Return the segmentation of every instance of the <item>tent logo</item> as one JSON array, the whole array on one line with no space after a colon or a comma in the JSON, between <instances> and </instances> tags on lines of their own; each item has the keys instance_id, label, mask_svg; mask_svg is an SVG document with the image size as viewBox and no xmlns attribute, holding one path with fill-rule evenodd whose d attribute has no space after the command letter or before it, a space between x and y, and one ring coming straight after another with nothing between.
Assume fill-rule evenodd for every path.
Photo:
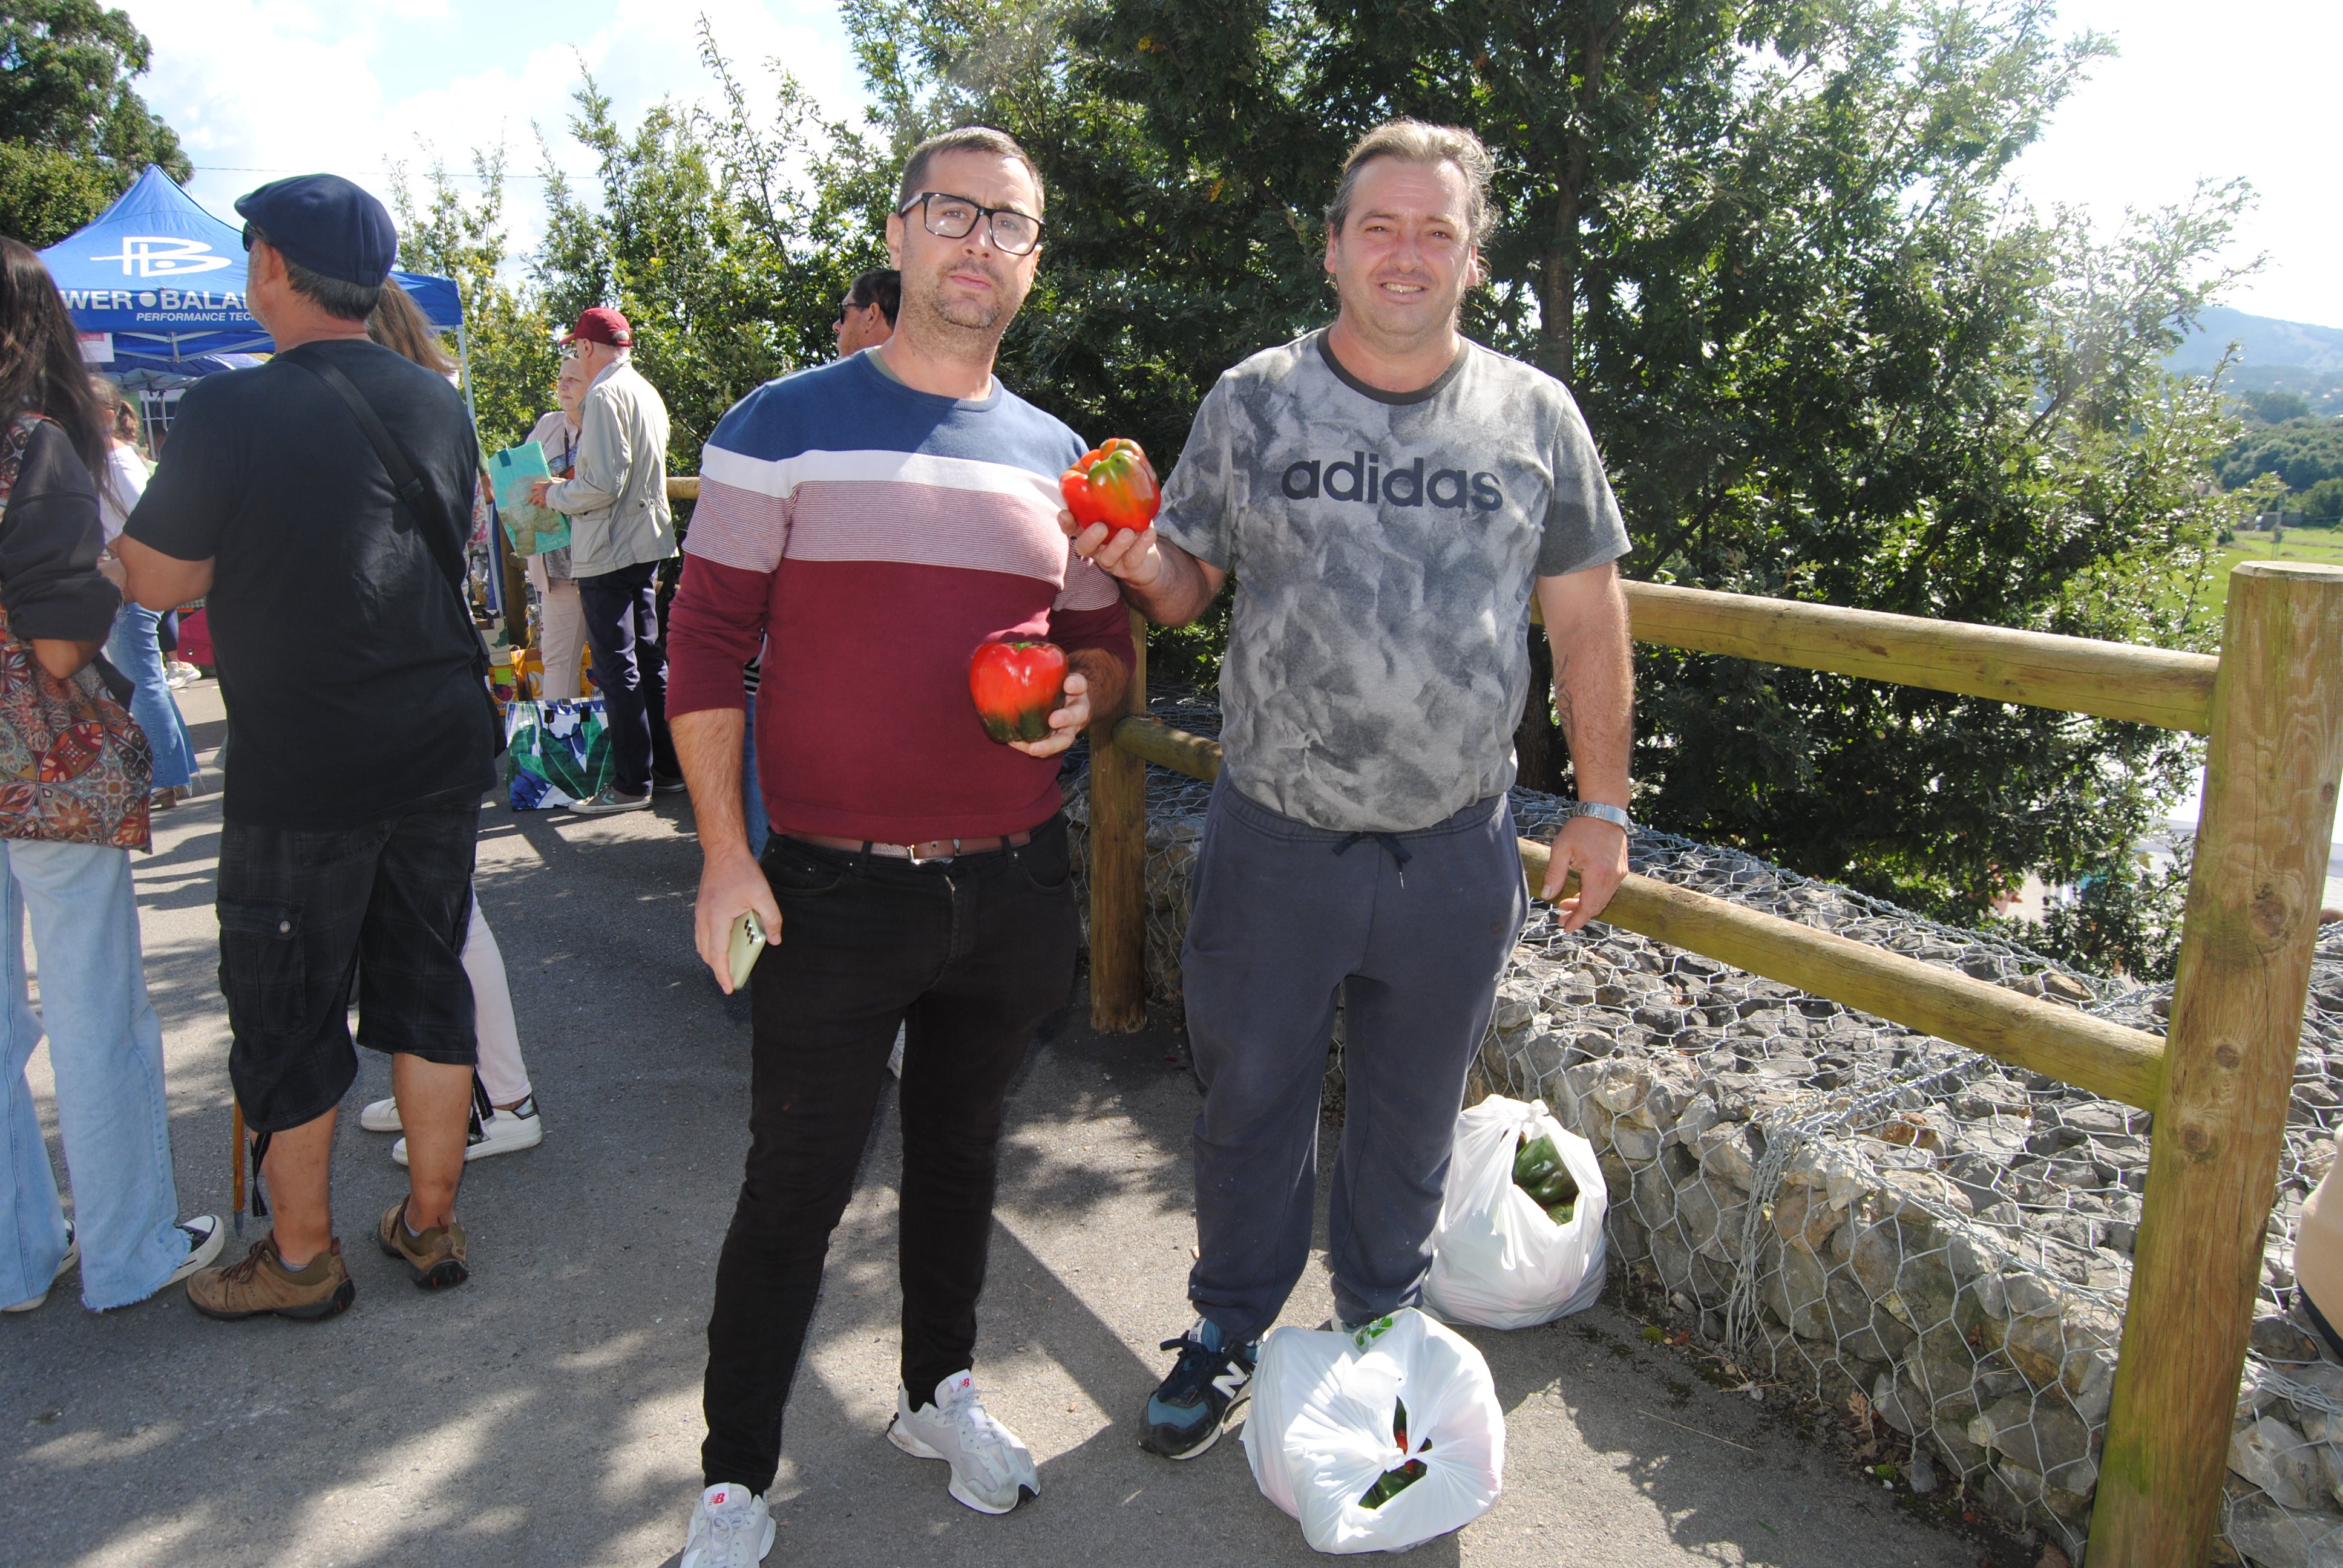
<instances>
[{"instance_id":1,"label":"tent logo","mask_svg":"<svg viewBox=\"0 0 2343 1568\"><path fill-rule=\"evenodd\" d=\"M231 266L231 258L216 254L205 241L166 236L124 236L117 254L92 256L91 261L121 261L124 275L144 277L191 274L223 269Z\"/></svg>"}]
</instances>

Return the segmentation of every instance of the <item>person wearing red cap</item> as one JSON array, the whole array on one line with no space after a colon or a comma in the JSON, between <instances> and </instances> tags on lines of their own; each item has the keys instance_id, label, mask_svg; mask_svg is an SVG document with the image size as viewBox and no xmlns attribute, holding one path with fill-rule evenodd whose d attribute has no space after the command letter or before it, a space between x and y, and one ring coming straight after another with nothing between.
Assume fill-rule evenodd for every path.
<instances>
[{"instance_id":1,"label":"person wearing red cap","mask_svg":"<svg viewBox=\"0 0 2343 1568\"><path fill-rule=\"evenodd\" d=\"M631 365L632 329L623 313L599 306L581 313L563 348L588 380L571 477L538 482L531 498L571 518L570 563L598 689L604 697L614 765L612 784L572 809L595 815L648 808L652 791L680 790L684 784L666 745L667 769L656 769L655 746L662 739L666 674L656 599L657 566L678 552L665 484L669 418L660 394Z\"/></svg>"}]
</instances>

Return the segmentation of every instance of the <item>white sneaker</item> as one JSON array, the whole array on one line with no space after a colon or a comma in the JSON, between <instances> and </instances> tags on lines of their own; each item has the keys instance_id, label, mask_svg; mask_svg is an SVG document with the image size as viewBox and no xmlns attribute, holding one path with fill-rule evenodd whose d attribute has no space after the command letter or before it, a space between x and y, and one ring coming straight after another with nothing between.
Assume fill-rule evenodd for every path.
<instances>
[{"instance_id":1,"label":"white sneaker","mask_svg":"<svg viewBox=\"0 0 2343 1568\"><path fill-rule=\"evenodd\" d=\"M531 1094L511 1111L497 1109L483 1124L480 1134L469 1141L465 1157L467 1163L483 1158L530 1149L543 1141L543 1124ZM403 1167L408 1165L407 1141L403 1136L392 1146L393 1161Z\"/></svg>"},{"instance_id":2,"label":"white sneaker","mask_svg":"<svg viewBox=\"0 0 2343 1568\"><path fill-rule=\"evenodd\" d=\"M898 1412L886 1434L896 1447L917 1457L947 1461L951 1468L950 1495L970 1508L993 1515L1011 1512L1025 1497L1039 1497L1039 1478L1030 1452L1017 1437L990 1415L972 1384L972 1373L965 1371L939 1383L933 1402L911 1411L907 1392L899 1387Z\"/></svg>"},{"instance_id":3,"label":"white sneaker","mask_svg":"<svg viewBox=\"0 0 2343 1568\"><path fill-rule=\"evenodd\" d=\"M678 1568L749 1568L766 1558L775 1538L775 1525L765 1499L737 1483L718 1483L704 1490L696 1507Z\"/></svg>"},{"instance_id":4,"label":"white sneaker","mask_svg":"<svg viewBox=\"0 0 2343 1568\"><path fill-rule=\"evenodd\" d=\"M66 1221L67 1234L65 1249L54 1274L50 1286L45 1288L36 1295L16 1303L0 1309L0 1312L14 1313L30 1312L44 1305L56 1280L62 1279L78 1261L79 1252L72 1221Z\"/></svg>"},{"instance_id":5,"label":"white sneaker","mask_svg":"<svg viewBox=\"0 0 2343 1568\"><path fill-rule=\"evenodd\" d=\"M187 1256L164 1283L165 1287L179 1282L212 1264L223 1249L226 1231L216 1215L203 1214L180 1222L176 1228L189 1238Z\"/></svg>"},{"instance_id":6,"label":"white sneaker","mask_svg":"<svg viewBox=\"0 0 2343 1568\"><path fill-rule=\"evenodd\" d=\"M358 1122L364 1131L377 1132L397 1132L404 1130L395 1097L383 1099L368 1103L361 1112Z\"/></svg>"}]
</instances>

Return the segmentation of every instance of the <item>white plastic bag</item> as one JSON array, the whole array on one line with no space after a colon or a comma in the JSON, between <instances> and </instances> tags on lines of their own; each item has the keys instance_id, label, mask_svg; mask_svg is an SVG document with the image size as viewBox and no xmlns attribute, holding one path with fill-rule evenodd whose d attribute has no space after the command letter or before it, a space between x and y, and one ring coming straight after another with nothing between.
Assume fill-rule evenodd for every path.
<instances>
[{"instance_id":1,"label":"white plastic bag","mask_svg":"<svg viewBox=\"0 0 2343 1568\"><path fill-rule=\"evenodd\" d=\"M1434 1255L1423 1294L1426 1307L1444 1320L1511 1330L1548 1322L1592 1306L1604 1285L1607 1256L1604 1229L1608 1193L1597 1157L1589 1141L1564 1129L1541 1101L1525 1102L1493 1095L1458 1117L1441 1218L1433 1237ZM1552 1137L1580 1191L1572 1219L1560 1226L1513 1179L1520 1142Z\"/></svg>"},{"instance_id":2,"label":"white plastic bag","mask_svg":"<svg viewBox=\"0 0 2343 1568\"><path fill-rule=\"evenodd\" d=\"M1242 1439L1262 1495L1298 1521L1311 1547L1329 1554L1403 1550L1466 1525L1490 1508L1502 1492L1504 1419L1485 1361L1473 1345L1419 1311L1404 1310L1353 1335L1286 1327L1274 1330L1263 1341ZM1423 1473L1376 1509L1362 1503L1382 1476L1409 1459L1422 1462ZM1410 1453L1403 1457L1394 1437L1394 1417L1404 1402Z\"/></svg>"}]
</instances>

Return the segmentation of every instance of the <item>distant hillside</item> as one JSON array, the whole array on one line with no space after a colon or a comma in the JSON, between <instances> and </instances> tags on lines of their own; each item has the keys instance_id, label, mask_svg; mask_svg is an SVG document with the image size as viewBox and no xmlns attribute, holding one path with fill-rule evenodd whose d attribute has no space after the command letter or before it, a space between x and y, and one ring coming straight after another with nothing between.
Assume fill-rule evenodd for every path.
<instances>
[{"instance_id":1,"label":"distant hillside","mask_svg":"<svg viewBox=\"0 0 2343 1568\"><path fill-rule=\"evenodd\" d=\"M2343 330L2253 316L2227 307L2206 309L2198 329L2167 357L2167 366L2176 370L2201 371L2211 368L2230 341L2239 344L2241 366L2265 369L2287 368L2343 377Z\"/></svg>"},{"instance_id":2,"label":"distant hillside","mask_svg":"<svg viewBox=\"0 0 2343 1568\"><path fill-rule=\"evenodd\" d=\"M2231 341L2238 344L2239 357L2226 384L2234 394L2273 390L2300 393L2316 415L2343 415L2343 329L2260 317L2227 307L2207 309L2197 331L2167 358L2167 367L2177 372L2200 374L2212 368Z\"/></svg>"}]
</instances>

